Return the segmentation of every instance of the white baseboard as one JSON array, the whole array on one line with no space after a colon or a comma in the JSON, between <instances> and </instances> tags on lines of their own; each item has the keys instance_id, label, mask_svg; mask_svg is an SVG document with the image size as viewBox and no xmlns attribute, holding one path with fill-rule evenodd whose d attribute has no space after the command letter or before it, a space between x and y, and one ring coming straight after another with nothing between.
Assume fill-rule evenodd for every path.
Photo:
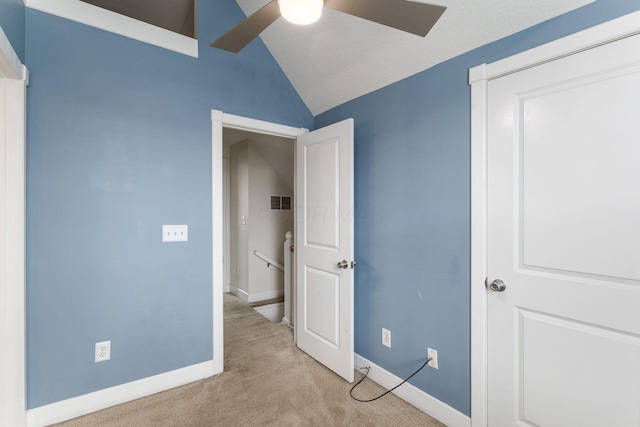
<instances>
[{"instance_id":1,"label":"white baseboard","mask_svg":"<svg viewBox=\"0 0 640 427\"><path fill-rule=\"evenodd\" d=\"M57 402L36 408L27 411L27 427L40 427L64 421L104 409L116 405L163 391L215 375L214 360L205 362L135 381Z\"/></svg>"},{"instance_id":2,"label":"white baseboard","mask_svg":"<svg viewBox=\"0 0 640 427\"><path fill-rule=\"evenodd\" d=\"M279 298L284 296L284 290L282 289L273 290L255 293L248 293L243 290L238 288L231 284L229 284L229 292L239 298L245 302L250 303L272 299Z\"/></svg>"},{"instance_id":3,"label":"white baseboard","mask_svg":"<svg viewBox=\"0 0 640 427\"><path fill-rule=\"evenodd\" d=\"M229 284L229 293L230 293L236 296L245 302L248 302L248 294L246 291L242 290L231 284Z\"/></svg>"},{"instance_id":4,"label":"white baseboard","mask_svg":"<svg viewBox=\"0 0 640 427\"><path fill-rule=\"evenodd\" d=\"M279 298L284 296L284 289L277 289L273 290L255 293L248 293L248 302L250 303L272 299Z\"/></svg>"},{"instance_id":5,"label":"white baseboard","mask_svg":"<svg viewBox=\"0 0 640 427\"><path fill-rule=\"evenodd\" d=\"M471 422L470 418L462 413L407 382L392 393L439 421L450 427L471 427ZM370 366L369 378L383 387L389 389L402 382L402 379L375 364L359 355L355 353L354 358L354 363L356 367Z\"/></svg>"}]
</instances>

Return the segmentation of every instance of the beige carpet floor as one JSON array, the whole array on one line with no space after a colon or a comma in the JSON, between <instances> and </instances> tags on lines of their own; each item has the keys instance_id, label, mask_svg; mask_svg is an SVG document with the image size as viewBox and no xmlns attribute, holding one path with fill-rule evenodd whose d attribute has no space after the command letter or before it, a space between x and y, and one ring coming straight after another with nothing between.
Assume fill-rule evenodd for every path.
<instances>
[{"instance_id":1,"label":"beige carpet floor","mask_svg":"<svg viewBox=\"0 0 640 427\"><path fill-rule=\"evenodd\" d=\"M395 396L390 394L372 403L359 403L350 398L348 393L351 385L297 348L293 342L292 330L285 325L271 323L236 297L225 294L225 372L213 377L97 412L59 424L68 427L107 426L442 426L442 424ZM367 378L355 391L356 396L363 398L373 397L385 391ZM362 377L356 372L357 379Z\"/></svg>"}]
</instances>

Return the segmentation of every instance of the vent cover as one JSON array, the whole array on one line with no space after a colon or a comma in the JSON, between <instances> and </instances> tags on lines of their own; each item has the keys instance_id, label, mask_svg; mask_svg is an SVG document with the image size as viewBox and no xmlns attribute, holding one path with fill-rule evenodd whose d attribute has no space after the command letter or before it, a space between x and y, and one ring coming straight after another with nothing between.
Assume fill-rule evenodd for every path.
<instances>
[{"instance_id":1,"label":"vent cover","mask_svg":"<svg viewBox=\"0 0 640 427\"><path fill-rule=\"evenodd\" d=\"M291 210L291 196L281 196L272 195L270 198L270 210Z\"/></svg>"},{"instance_id":2,"label":"vent cover","mask_svg":"<svg viewBox=\"0 0 640 427\"><path fill-rule=\"evenodd\" d=\"M282 196L281 199L281 209L284 210L291 210L291 196Z\"/></svg>"}]
</instances>

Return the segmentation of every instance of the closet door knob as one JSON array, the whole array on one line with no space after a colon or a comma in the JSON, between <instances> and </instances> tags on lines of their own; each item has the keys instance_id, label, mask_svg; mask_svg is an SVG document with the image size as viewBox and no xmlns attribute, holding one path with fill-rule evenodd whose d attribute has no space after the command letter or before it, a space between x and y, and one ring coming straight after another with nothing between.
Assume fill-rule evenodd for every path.
<instances>
[{"instance_id":1,"label":"closet door knob","mask_svg":"<svg viewBox=\"0 0 640 427\"><path fill-rule=\"evenodd\" d=\"M503 292L506 288L506 284L503 280L499 279L495 279L497 280L492 281L489 287L490 290L496 292Z\"/></svg>"}]
</instances>

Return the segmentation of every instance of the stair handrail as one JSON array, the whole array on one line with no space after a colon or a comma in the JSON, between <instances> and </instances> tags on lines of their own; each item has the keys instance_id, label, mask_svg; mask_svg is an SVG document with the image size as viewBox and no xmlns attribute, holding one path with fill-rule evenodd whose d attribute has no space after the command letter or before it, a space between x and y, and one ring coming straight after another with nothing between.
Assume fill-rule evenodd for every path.
<instances>
[{"instance_id":1,"label":"stair handrail","mask_svg":"<svg viewBox=\"0 0 640 427\"><path fill-rule=\"evenodd\" d=\"M272 266L273 266L284 273L284 266L278 262L269 257L265 254L257 250L253 250L253 254L267 263L267 267Z\"/></svg>"}]
</instances>

